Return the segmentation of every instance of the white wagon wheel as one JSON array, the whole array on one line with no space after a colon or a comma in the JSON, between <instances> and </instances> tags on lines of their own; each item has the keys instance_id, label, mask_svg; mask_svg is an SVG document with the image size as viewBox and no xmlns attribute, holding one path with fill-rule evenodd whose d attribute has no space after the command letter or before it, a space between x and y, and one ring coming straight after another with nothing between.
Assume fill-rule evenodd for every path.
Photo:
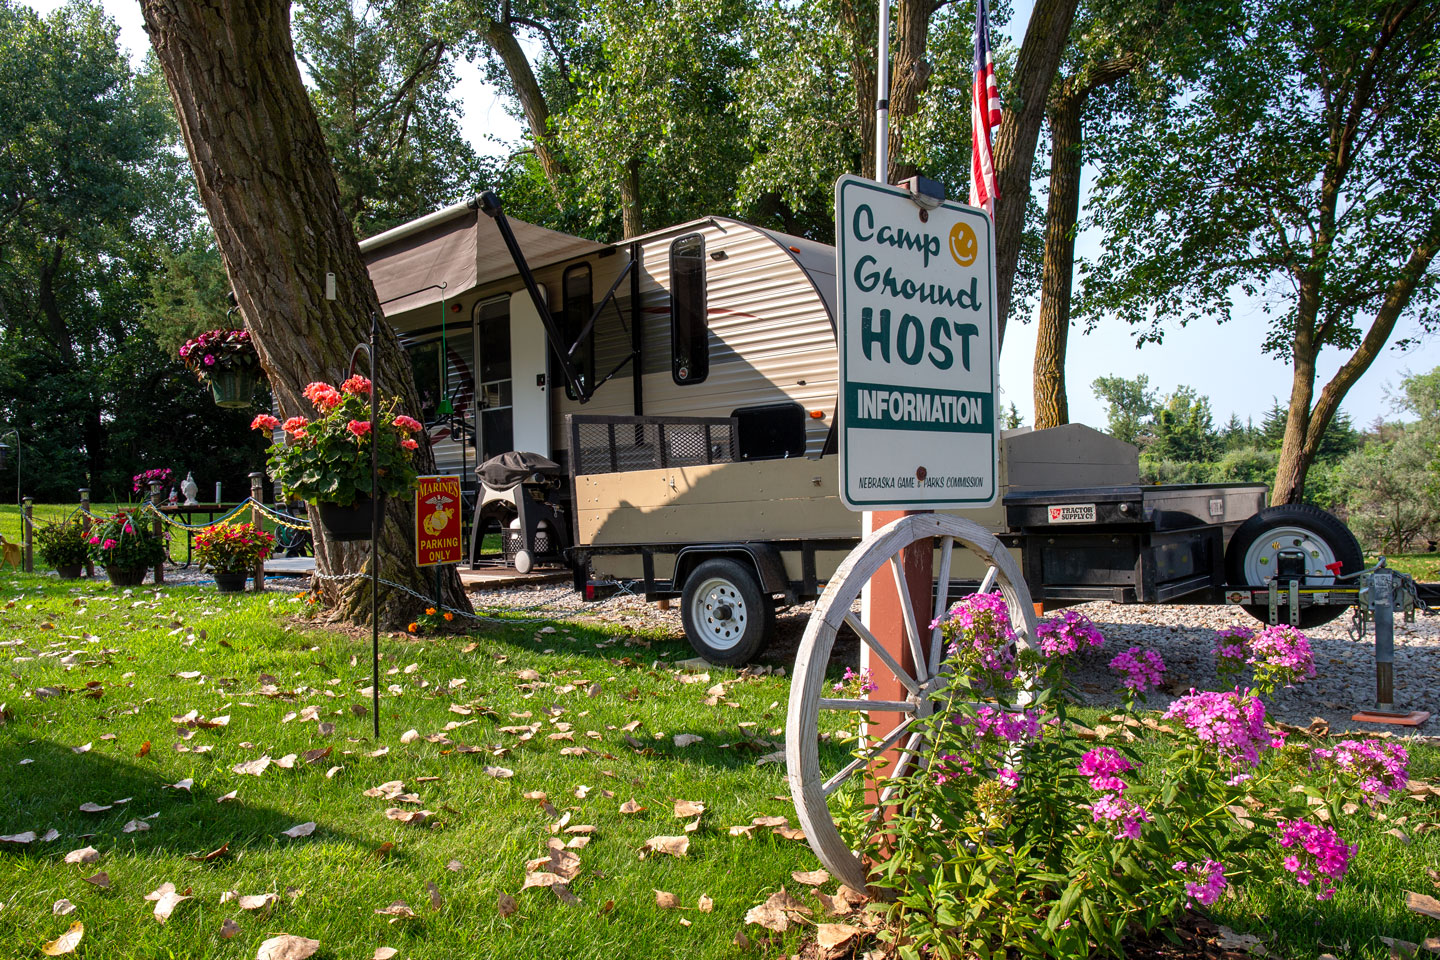
<instances>
[{"instance_id":1,"label":"white wagon wheel","mask_svg":"<svg viewBox=\"0 0 1440 960\"><path fill-rule=\"evenodd\" d=\"M900 550L920 540L935 538L940 552L935 617L950 606L948 591L953 554L957 544L979 557L989 567L980 591L1001 590L1019 643L1028 646L1036 622L1029 592L1016 563L997 538L973 522L942 514L919 514L901 518L871 533L846 557L828 583L809 620L795 662L787 716L786 753L791 796L809 844L830 873L855 890L866 889L866 868L860 856L844 841L831 814L830 801L857 774L861 776L872 761L894 747L901 750L897 768L905 768L924 750L924 736L911 727L933 711L933 697L942 689L946 679L939 669L943 655L941 632L937 627L925 639L910 608L908 585L899 558ZM825 697L826 672L839 626L847 623L870 649L876 670L890 670L908 695L901 701ZM868 631L851 609L866 583L888 563L904 609L909 653L917 668L912 675ZM858 722L866 712L902 713L906 718L879 742L866 743L860 755L829 771L821 772L820 714L822 710L854 711ZM888 801L891 791L886 788L879 797L882 805Z\"/></svg>"}]
</instances>

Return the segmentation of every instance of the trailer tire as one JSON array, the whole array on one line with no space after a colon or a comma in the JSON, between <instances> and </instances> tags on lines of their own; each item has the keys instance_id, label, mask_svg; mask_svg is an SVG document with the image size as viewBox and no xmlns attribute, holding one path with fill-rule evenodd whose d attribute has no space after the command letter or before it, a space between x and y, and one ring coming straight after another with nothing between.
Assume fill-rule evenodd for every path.
<instances>
[{"instance_id":1,"label":"trailer tire","mask_svg":"<svg viewBox=\"0 0 1440 960\"><path fill-rule=\"evenodd\" d=\"M695 652L709 662L731 666L740 666L750 661L767 643L773 622L773 603L761 589L754 572L734 560L713 558L700 564L686 580L682 596L682 620L687 638Z\"/></svg>"},{"instance_id":2,"label":"trailer tire","mask_svg":"<svg viewBox=\"0 0 1440 960\"><path fill-rule=\"evenodd\" d=\"M1316 559L1319 566L1339 561L1342 574L1351 574L1363 569L1363 554L1357 540L1342 521L1322 509L1306 504L1289 504L1265 508L1240 525L1227 546L1225 560L1227 583L1234 585L1262 583L1264 578L1260 575L1268 553L1267 541L1288 535L1309 545L1312 550L1321 553ZM1345 614L1349 608L1346 604L1302 607L1298 624L1304 629L1325 624ZM1246 612L1259 621L1269 623L1269 605L1244 605ZM1289 624L1288 603L1281 603L1278 609L1280 623Z\"/></svg>"}]
</instances>

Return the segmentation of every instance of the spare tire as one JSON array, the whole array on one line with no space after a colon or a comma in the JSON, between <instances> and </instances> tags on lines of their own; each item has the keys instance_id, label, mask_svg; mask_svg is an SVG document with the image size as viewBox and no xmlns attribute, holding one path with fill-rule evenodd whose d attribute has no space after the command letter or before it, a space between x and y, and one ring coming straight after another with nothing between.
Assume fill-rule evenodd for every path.
<instances>
[{"instance_id":1,"label":"spare tire","mask_svg":"<svg viewBox=\"0 0 1440 960\"><path fill-rule=\"evenodd\" d=\"M1239 527L1227 546L1225 560L1227 583L1232 586L1265 584L1274 573L1277 555L1283 550L1298 549L1304 553L1307 574L1302 585L1313 587L1332 585L1335 581L1331 565L1340 563L1340 574L1353 574L1363 569L1363 555L1358 542L1342 521L1325 511L1310 505L1292 504L1264 508ZM1350 605L1302 606L1299 619L1300 627L1309 628L1325 624L1346 613ZM1245 611L1258 620L1269 623L1269 605L1244 605ZM1278 613L1281 624L1290 623L1289 605L1282 592Z\"/></svg>"}]
</instances>

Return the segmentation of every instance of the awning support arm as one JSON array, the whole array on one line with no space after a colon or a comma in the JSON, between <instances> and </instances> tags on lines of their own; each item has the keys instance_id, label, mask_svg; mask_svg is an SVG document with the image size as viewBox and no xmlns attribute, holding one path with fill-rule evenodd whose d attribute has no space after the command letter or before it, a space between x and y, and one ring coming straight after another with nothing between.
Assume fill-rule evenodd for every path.
<instances>
[{"instance_id":1,"label":"awning support arm","mask_svg":"<svg viewBox=\"0 0 1440 960\"><path fill-rule=\"evenodd\" d=\"M607 304L611 303L615 293L621 283L635 265L635 261L632 259L628 261L586 323L567 352L567 357L573 357L576 351L592 331ZM615 308L618 314L618 302Z\"/></svg>"},{"instance_id":2,"label":"awning support arm","mask_svg":"<svg viewBox=\"0 0 1440 960\"><path fill-rule=\"evenodd\" d=\"M587 402L591 397L579 379L554 319L545 301L502 209L499 197L492 191L486 190L478 197L479 210L494 221L536 309L547 337L557 353L560 367L568 388L581 403Z\"/></svg>"}]
</instances>

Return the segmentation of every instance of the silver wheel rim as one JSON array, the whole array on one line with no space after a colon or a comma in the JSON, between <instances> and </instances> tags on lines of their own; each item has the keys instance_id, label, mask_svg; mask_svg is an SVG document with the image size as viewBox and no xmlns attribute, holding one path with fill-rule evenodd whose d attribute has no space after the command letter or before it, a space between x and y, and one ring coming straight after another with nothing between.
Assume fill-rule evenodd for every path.
<instances>
[{"instance_id":1,"label":"silver wheel rim","mask_svg":"<svg viewBox=\"0 0 1440 960\"><path fill-rule=\"evenodd\" d=\"M748 623L748 608L737 586L726 578L712 577L703 581L693 596L691 604L691 620L698 634L696 638L714 650L729 650L738 645L745 634Z\"/></svg>"},{"instance_id":2,"label":"silver wheel rim","mask_svg":"<svg viewBox=\"0 0 1440 960\"><path fill-rule=\"evenodd\" d=\"M920 761L926 748L925 737L911 726L932 711L932 698L949 680L942 667L944 655L940 630L907 629L910 659L920 667L912 673L903 669L852 612L852 604L868 579L888 568L904 604L909 604L903 569L897 561L898 550L921 539L935 538L940 555L935 617L946 611L952 558L956 546L975 555L989 567L979 591L998 590L1005 598L1019 646L1029 646L1037 622L1028 589L1014 559L995 537L976 523L943 514L917 514L900 519L870 534L845 559L827 585L810 618L796 658L787 713L786 752L789 783L798 818L813 851L830 873L857 891L866 888L866 868L859 854L846 845L831 813L828 801L855 775L867 769L862 757L835 769L820 769L820 711L855 710L857 717L869 713L905 714L906 718L885 738L865 743L864 754L873 758L893 748L900 751L897 769ZM877 659L876 669L889 669L904 688L905 700L887 701L842 697L827 689L825 673L840 625L848 625ZM886 806L894 788L889 786L880 792L879 803Z\"/></svg>"},{"instance_id":3,"label":"silver wheel rim","mask_svg":"<svg viewBox=\"0 0 1440 960\"><path fill-rule=\"evenodd\" d=\"M1337 561L1334 551L1326 541L1313 531L1297 526L1280 526L1267 531L1247 548L1244 560L1244 573L1248 584L1264 584L1275 576L1277 555L1283 550L1298 549L1304 551L1307 574L1305 584L1311 586L1331 585L1335 577L1324 567Z\"/></svg>"}]
</instances>

